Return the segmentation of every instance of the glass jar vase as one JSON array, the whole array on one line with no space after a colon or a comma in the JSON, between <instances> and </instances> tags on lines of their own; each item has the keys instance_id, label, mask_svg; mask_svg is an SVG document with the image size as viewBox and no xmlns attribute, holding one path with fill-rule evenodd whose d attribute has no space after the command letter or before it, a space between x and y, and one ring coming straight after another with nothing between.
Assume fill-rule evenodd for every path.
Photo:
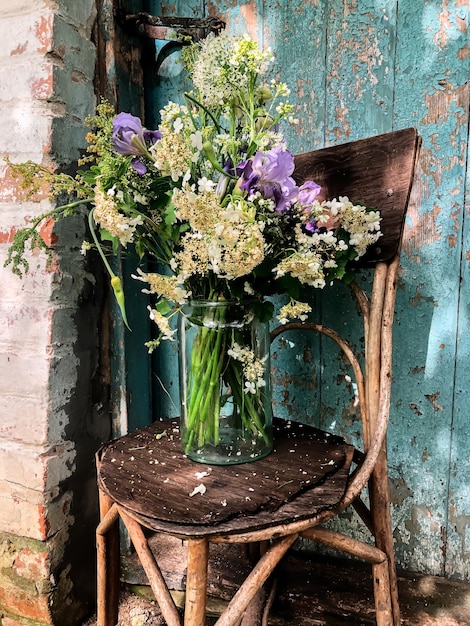
<instances>
[{"instance_id":1,"label":"glass jar vase","mask_svg":"<svg viewBox=\"0 0 470 626\"><path fill-rule=\"evenodd\" d=\"M179 362L181 409L181 436L184 453L191 459L202 463L219 465L245 463L264 457L272 450L272 418L269 351L270 347L268 323L258 320L255 302L241 302L200 300L189 303L180 314L179 327Z\"/></svg>"}]
</instances>

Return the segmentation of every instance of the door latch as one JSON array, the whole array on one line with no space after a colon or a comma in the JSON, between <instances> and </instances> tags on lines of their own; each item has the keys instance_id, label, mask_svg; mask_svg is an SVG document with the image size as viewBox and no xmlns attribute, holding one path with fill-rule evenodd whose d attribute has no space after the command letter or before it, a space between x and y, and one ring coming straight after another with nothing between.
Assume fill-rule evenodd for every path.
<instances>
[{"instance_id":1,"label":"door latch","mask_svg":"<svg viewBox=\"0 0 470 626\"><path fill-rule=\"evenodd\" d=\"M123 11L117 10L115 16L117 21L125 31L132 35L136 35L158 40L177 40L181 42L187 39L197 42L206 37L211 33L218 35L225 27L225 22L217 17L211 17L199 19L195 18L175 17L162 17L143 12L134 14L128 14Z\"/></svg>"}]
</instances>

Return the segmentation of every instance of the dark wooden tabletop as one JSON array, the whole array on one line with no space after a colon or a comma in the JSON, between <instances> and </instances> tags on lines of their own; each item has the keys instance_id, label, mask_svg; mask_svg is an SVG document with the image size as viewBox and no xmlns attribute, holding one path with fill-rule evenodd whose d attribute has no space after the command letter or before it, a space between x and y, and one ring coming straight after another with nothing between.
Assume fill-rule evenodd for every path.
<instances>
[{"instance_id":1,"label":"dark wooden tabletop","mask_svg":"<svg viewBox=\"0 0 470 626\"><path fill-rule=\"evenodd\" d=\"M334 507L344 492L354 449L340 438L301 424L279 420L275 420L274 451L266 457L253 462L238 465L220 466L201 464L190 460L182 453L178 420L166 420L157 422L106 444L97 455L99 486L129 512L136 515L150 528L171 532L180 527L182 535L211 535L235 529L248 530L263 528L277 521L281 523L311 516L315 512Z\"/></svg>"}]
</instances>

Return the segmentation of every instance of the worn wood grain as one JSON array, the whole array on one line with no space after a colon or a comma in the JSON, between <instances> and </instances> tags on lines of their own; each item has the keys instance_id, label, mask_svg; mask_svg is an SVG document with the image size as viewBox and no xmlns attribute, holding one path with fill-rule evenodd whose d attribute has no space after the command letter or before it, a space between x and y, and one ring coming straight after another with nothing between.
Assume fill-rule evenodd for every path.
<instances>
[{"instance_id":1,"label":"worn wood grain","mask_svg":"<svg viewBox=\"0 0 470 626\"><path fill-rule=\"evenodd\" d=\"M409 128L403 130L354 141L312 152L296 155L294 176L297 181L314 180L321 186L319 200L328 200L342 196L347 196L355 201L380 211L382 236L360 261L359 266L390 260L396 253L401 240L406 210L410 196L412 181L408 172L414 171L418 138L416 129Z\"/></svg>"},{"instance_id":2,"label":"worn wood grain","mask_svg":"<svg viewBox=\"0 0 470 626\"><path fill-rule=\"evenodd\" d=\"M195 463L182 455L178 420L165 420L134 432L104 446L99 456L99 481L103 489L128 510L137 514L152 528L164 528L166 524L181 528L181 535L206 535L217 534L240 526L244 530L262 528L272 524L303 519L337 504L344 492L354 449L338 438L309 427L280 420L276 422L274 451L267 457L251 464L218 467L214 472L210 466ZM205 489L201 492L197 491L202 484Z\"/></svg>"}]
</instances>

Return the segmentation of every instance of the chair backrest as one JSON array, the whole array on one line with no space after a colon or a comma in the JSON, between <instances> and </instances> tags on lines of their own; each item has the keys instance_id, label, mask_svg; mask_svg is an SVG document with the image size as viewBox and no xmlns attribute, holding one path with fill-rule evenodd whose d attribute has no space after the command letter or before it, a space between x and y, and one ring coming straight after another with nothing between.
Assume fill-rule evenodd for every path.
<instances>
[{"instance_id":1,"label":"chair backrest","mask_svg":"<svg viewBox=\"0 0 470 626\"><path fill-rule=\"evenodd\" d=\"M307 180L313 180L322 186L320 200L348 196L352 202L359 202L380 211L382 238L361 258L360 267L375 266L374 279L369 295L355 282L350 286L360 306L364 322L365 348L364 367L346 340L334 330L317 323L292 322L272 330L271 340L290 330L314 330L335 341L352 367L356 381L363 432L364 454L351 478L339 509L353 502L372 475L382 474L379 487L374 486L373 490L380 491L383 502L387 486L385 445L390 403L392 372L392 329L399 257L404 223L419 152L420 139L415 128L408 128L295 156L296 167L294 176L298 185Z\"/></svg>"},{"instance_id":2,"label":"chair backrest","mask_svg":"<svg viewBox=\"0 0 470 626\"><path fill-rule=\"evenodd\" d=\"M419 137L415 128L407 128L298 155L294 158L296 167L294 176L298 184L310 178L322 186L320 200L336 198L340 196L348 196L351 201L362 203L369 207L380 210L382 218L381 229L383 234L376 246L372 246L361 260L360 265L364 266L382 261L390 261L399 250L406 211L409 199L418 152Z\"/></svg>"}]
</instances>

